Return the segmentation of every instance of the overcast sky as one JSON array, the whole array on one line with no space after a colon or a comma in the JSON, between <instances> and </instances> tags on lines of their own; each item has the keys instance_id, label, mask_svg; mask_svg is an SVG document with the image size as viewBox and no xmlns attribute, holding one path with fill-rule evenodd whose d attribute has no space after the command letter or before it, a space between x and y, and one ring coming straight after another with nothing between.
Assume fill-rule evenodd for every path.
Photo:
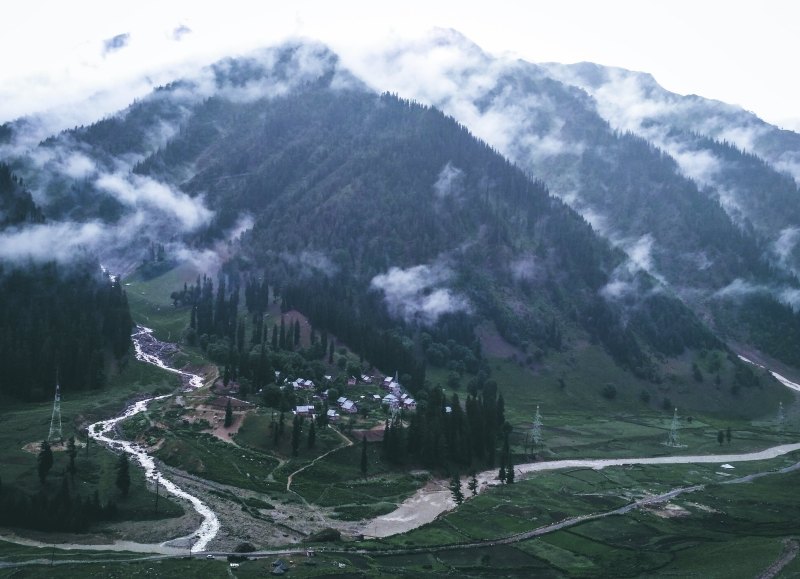
<instances>
[{"instance_id":1,"label":"overcast sky","mask_svg":"<svg viewBox=\"0 0 800 579\"><path fill-rule=\"evenodd\" d=\"M214 3L183 0L11 0L3 3L5 27L0 37L0 122L82 99L98 91L110 92L100 108L123 108L130 97L144 95L151 85L163 83L189 63L205 63L224 55L236 54L298 35L322 40L345 55L377 44L420 35L435 27L454 28L492 54L510 53L534 62L553 61L566 63L589 61L649 72L666 88L684 95L692 93L737 104L780 126L800 131L800 82L796 61L800 51L800 3L795 0L726 1L704 0L563 0L549 2L498 0L483 2L412 0L397 2L334 0L304 0L292 2L229 0Z\"/></svg>"}]
</instances>

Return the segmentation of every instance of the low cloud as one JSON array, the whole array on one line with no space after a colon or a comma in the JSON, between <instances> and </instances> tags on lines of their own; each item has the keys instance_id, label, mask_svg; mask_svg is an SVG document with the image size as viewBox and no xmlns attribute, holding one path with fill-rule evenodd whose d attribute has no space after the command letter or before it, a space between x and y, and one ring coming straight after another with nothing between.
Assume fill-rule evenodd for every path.
<instances>
[{"instance_id":1,"label":"low cloud","mask_svg":"<svg viewBox=\"0 0 800 579\"><path fill-rule=\"evenodd\" d=\"M463 190L464 174L462 170L456 167L449 161L441 170L435 183L433 188L437 200L444 200L450 198L456 200L460 199Z\"/></svg>"},{"instance_id":2,"label":"low cloud","mask_svg":"<svg viewBox=\"0 0 800 579\"><path fill-rule=\"evenodd\" d=\"M186 36L192 33L192 29L187 26L182 24L175 28L172 32L172 36L173 40L177 41L181 41Z\"/></svg>"},{"instance_id":3,"label":"low cloud","mask_svg":"<svg viewBox=\"0 0 800 579\"><path fill-rule=\"evenodd\" d=\"M781 230L778 238L773 245L773 250L778 257L782 264L786 264L790 260L800 238L800 227L788 227Z\"/></svg>"},{"instance_id":4,"label":"low cloud","mask_svg":"<svg viewBox=\"0 0 800 579\"><path fill-rule=\"evenodd\" d=\"M662 284L666 285L665 279L655 271L652 255L654 240L649 233L636 239L618 240L614 243L626 252L628 257L626 261L615 268L610 277L609 281L600 291L600 295L609 300L618 300L640 292L640 272L645 272L656 279Z\"/></svg>"},{"instance_id":5,"label":"low cloud","mask_svg":"<svg viewBox=\"0 0 800 579\"><path fill-rule=\"evenodd\" d=\"M779 286L770 286L758 284L738 278L723 288L714 293L713 297L720 299L726 299L738 302L750 296L758 294L767 295L784 304L792 308L795 312L800 311L800 289L795 287Z\"/></svg>"},{"instance_id":6,"label":"low cloud","mask_svg":"<svg viewBox=\"0 0 800 579\"><path fill-rule=\"evenodd\" d=\"M298 253L281 252L280 257L285 263L298 269L302 275L311 276L321 273L329 277L336 275L338 268L324 253L312 250L305 250Z\"/></svg>"},{"instance_id":7,"label":"low cloud","mask_svg":"<svg viewBox=\"0 0 800 579\"><path fill-rule=\"evenodd\" d=\"M392 267L386 273L377 275L371 280L370 288L383 292L387 307L391 315L403 319L408 323L418 322L427 325L432 325L444 314L471 310L468 300L444 286L454 278L453 272L443 264L420 265L405 269Z\"/></svg>"},{"instance_id":8,"label":"low cloud","mask_svg":"<svg viewBox=\"0 0 800 579\"><path fill-rule=\"evenodd\" d=\"M116 173L103 175L95 182L98 189L106 192L125 205L134 208L146 208L151 211L158 212L177 224L181 231L185 232L192 231L209 222L212 216L212 212L204 206L201 198L193 198L162 183L150 178L132 174L125 175Z\"/></svg>"},{"instance_id":9,"label":"low cloud","mask_svg":"<svg viewBox=\"0 0 800 579\"><path fill-rule=\"evenodd\" d=\"M543 266L539 264L538 260L533 256L523 256L511 261L509 265L512 274L512 278L516 281L540 281L546 274L546 270Z\"/></svg>"},{"instance_id":10,"label":"low cloud","mask_svg":"<svg viewBox=\"0 0 800 579\"><path fill-rule=\"evenodd\" d=\"M0 232L0 260L13 263L58 261L63 262L70 262L87 251L91 252L106 242L114 242L106 225L99 222L80 223L62 222L61 223L29 225L23 228L12 228Z\"/></svg>"},{"instance_id":11,"label":"low cloud","mask_svg":"<svg viewBox=\"0 0 800 579\"><path fill-rule=\"evenodd\" d=\"M102 53L104 56L114 52L116 52L128 46L130 39L130 33L122 33L103 41L103 46Z\"/></svg>"}]
</instances>

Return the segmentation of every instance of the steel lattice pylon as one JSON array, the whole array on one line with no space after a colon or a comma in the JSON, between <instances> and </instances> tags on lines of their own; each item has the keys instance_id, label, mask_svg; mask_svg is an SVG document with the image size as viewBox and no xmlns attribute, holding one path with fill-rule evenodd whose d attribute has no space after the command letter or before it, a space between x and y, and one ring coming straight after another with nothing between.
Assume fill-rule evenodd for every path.
<instances>
[{"instance_id":1,"label":"steel lattice pylon","mask_svg":"<svg viewBox=\"0 0 800 579\"><path fill-rule=\"evenodd\" d=\"M56 388L54 402L49 432L47 440L50 442L63 442L61 411L60 406L61 401L60 392L60 387L57 383Z\"/></svg>"},{"instance_id":2,"label":"steel lattice pylon","mask_svg":"<svg viewBox=\"0 0 800 579\"><path fill-rule=\"evenodd\" d=\"M666 445L672 447L679 447L681 446L679 442L678 431L680 424L680 420L678 414L677 408L675 408L670 431L667 439Z\"/></svg>"}]
</instances>

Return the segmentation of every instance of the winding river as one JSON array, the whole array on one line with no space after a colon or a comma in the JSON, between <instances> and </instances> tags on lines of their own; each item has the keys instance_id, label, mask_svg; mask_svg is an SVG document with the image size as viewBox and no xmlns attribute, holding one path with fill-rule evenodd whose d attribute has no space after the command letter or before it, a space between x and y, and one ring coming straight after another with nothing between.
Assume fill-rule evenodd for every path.
<instances>
[{"instance_id":1,"label":"winding river","mask_svg":"<svg viewBox=\"0 0 800 579\"><path fill-rule=\"evenodd\" d=\"M151 402L173 396L170 394L141 400L131 405L120 415L114 418L97 422L88 427L89 436L117 451L126 452L142 466L148 479L164 488L169 493L190 503L203 520L199 528L190 535L162 543L165 548L168 543L179 540L195 541L191 546L191 551L205 551L210 541L214 539L220 528L220 522L215 513L201 500L185 491L173 482L165 478L157 468L154 460L140 445L113 437L115 427L121 422L146 410ZM153 330L137 325L137 330L132 336L136 358L188 379L188 390L195 389L203 385L203 380L201 376L169 367L158 356L147 351L147 347L160 344L152 335Z\"/></svg>"}]
</instances>

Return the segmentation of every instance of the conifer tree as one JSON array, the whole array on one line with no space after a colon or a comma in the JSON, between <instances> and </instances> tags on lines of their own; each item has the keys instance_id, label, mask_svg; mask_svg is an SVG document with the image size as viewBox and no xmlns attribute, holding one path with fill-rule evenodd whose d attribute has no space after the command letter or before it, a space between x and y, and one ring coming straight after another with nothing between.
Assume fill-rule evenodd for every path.
<instances>
[{"instance_id":1,"label":"conifer tree","mask_svg":"<svg viewBox=\"0 0 800 579\"><path fill-rule=\"evenodd\" d=\"M229 397L225 408L224 427L229 428L232 424L233 420L232 411L232 405Z\"/></svg>"},{"instance_id":2,"label":"conifer tree","mask_svg":"<svg viewBox=\"0 0 800 579\"><path fill-rule=\"evenodd\" d=\"M299 415L295 415L293 420L292 441L291 439L292 449L292 455L296 457L299 453L300 438L302 430L302 419Z\"/></svg>"},{"instance_id":3,"label":"conifer tree","mask_svg":"<svg viewBox=\"0 0 800 579\"><path fill-rule=\"evenodd\" d=\"M365 478L367 477L368 461L367 450L367 446L366 435L362 439L362 448L360 465L360 469L363 477Z\"/></svg>"},{"instance_id":4,"label":"conifer tree","mask_svg":"<svg viewBox=\"0 0 800 579\"><path fill-rule=\"evenodd\" d=\"M127 497L130 489L131 482L129 468L128 454L123 452L120 456L118 461L116 479L116 485L120 491L123 497Z\"/></svg>"},{"instance_id":5,"label":"conifer tree","mask_svg":"<svg viewBox=\"0 0 800 579\"><path fill-rule=\"evenodd\" d=\"M476 474L473 470L470 480L468 484L468 487L471 492L472 496L474 496L477 494L478 484Z\"/></svg>"},{"instance_id":6,"label":"conifer tree","mask_svg":"<svg viewBox=\"0 0 800 579\"><path fill-rule=\"evenodd\" d=\"M464 497L463 493L461 489L461 483L459 474L456 472L453 476L450 483L450 488L452 495L453 499L457 505L461 505L464 501Z\"/></svg>"},{"instance_id":7,"label":"conifer tree","mask_svg":"<svg viewBox=\"0 0 800 579\"><path fill-rule=\"evenodd\" d=\"M308 448L313 449L315 445L316 431L315 424L312 419L309 429L308 438Z\"/></svg>"},{"instance_id":8,"label":"conifer tree","mask_svg":"<svg viewBox=\"0 0 800 579\"><path fill-rule=\"evenodd\" d=\"M73 480L76 472L76 465L75 461L77 454L77 449L75 444L75 440L74 436L70 436L68 440L67 447L67 454L69 458L68 472Z\"/></svg>"},{"instance_id":9,"label":"conifer tree","mask_svg":"<svg viewBox=\"0 0 800 579\"><path fill-rule=\"evenodd\" d=\"M53 455L51 447L47 441L43 441L40 448L37 458L37 468L39 479L41 484L44 485L48 474L53 465Z\"/></svg>"}]
</instances>

